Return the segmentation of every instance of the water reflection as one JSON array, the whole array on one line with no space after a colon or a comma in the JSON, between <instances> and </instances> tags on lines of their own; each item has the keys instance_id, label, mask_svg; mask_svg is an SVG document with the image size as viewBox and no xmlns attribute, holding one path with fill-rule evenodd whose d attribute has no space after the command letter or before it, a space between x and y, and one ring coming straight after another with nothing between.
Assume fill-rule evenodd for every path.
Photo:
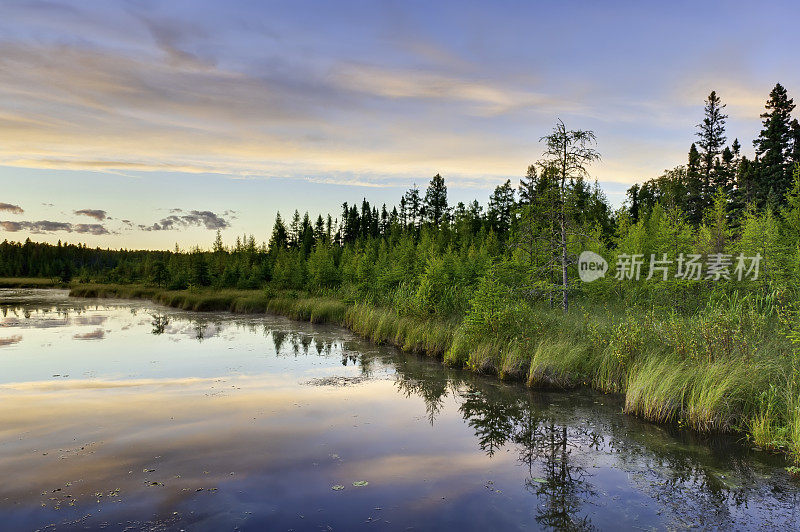
<instances>
[{"instance_id":1,"label":"water reflection","mask_svg":"<svg viewBox=\"0 0 800 532\"><path fill-rule=\"evenodd\" d=\"M164 333L167 326L169 325L170 321L168 316L163 314L151 314L153 319L151 323L152 327L153 327L152 332L153 335L160 335Z\"/></svg>"},{"instance_id":2,"label":"water reflection","mask_svg":"<svg viewBox=\"0 0 800 532\"><path fill-rule=\"evenodd\" d=\"M341 329L290 322L280 318L179 312L139 302L77 301L33 291L19 291L11 297L0 292L2 338L26 338L8 343L0 355L0 467L13 482L0 483L0 515L15 528L34 528L49 523L95 527L103 522L141 528L352 528L371 521L389 529L504 529L713 528L792 527L797 518L797 487L788 482L779 459L754 452L728 438L710 439L647 424L621 414L618 399L591 393L537 393L456 370L391 349L372 346ZM368 487L353 487L357 480L369 480Z\"/></svg>"}]
</instances>

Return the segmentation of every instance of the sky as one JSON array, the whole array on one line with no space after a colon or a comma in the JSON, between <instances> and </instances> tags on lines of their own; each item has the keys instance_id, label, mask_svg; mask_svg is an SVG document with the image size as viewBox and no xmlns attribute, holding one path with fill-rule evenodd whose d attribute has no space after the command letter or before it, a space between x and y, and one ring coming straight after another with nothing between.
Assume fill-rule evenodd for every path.
<instances>
[{"instance_id":1,"label":"sky","mask_svg":"<svg viewBox=\"0 0 800 532\"><path fill-rule=\"evenodd\" d=\"M800 99L798 7L794 2L504 1L240 1L0 0L0 239L83 242L91 246L160 249L210 245L218 229L228 244L244 233L267 241L277 211L286 219L295 211L338 215L343 201L396 205L403 191L415 184L424 187L436 172L445 178L451 203L476 199L485 204L491 189L510 178L515 185L528 166L542 156L542 138L560 118L569 129L594 130L602 160L589 169L614 206L622 204L626 188L684 162L702 116L704 98L714 89L726 104L728 141L738 138L749 155L769 91L778 81Z\"/></svg>"}]
</instances>

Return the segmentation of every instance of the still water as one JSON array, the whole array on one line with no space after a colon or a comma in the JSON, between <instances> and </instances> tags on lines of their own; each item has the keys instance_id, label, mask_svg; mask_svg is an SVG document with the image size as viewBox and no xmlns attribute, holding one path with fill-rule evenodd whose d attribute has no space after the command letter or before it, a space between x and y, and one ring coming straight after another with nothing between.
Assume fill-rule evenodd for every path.
<instances>
[{"instance_id":1,"label":"still water","mask_svg":"<svg viewBox=\"0 0 800 532\"><path fill-rule=\"evenodd\" d=\"M789 480L780 458L750 449L733 438L710 439L649 424L622 414L620 399L588 392L539 393L444 367L435 362L367 343L342 328L299 323L273 316L183 312L137 301L79 300L53 290L0 290L0 530L126 529L131 530L435 530L642 529L796 529L800 520L800 487Z\"/></svg>"}]
</instances>

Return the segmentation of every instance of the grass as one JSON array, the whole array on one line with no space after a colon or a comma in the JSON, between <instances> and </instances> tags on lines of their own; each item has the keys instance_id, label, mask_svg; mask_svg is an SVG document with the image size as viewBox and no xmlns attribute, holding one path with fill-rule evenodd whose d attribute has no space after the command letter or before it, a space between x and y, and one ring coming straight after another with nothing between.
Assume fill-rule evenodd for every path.
<instances>
[{"instance_id":1,"label":"grass","mask_svg":"<svg viewBox=\"0 0 800 532\"><path fill-rule=\"evenodd\" d=\"M358 303L349 307L346 312L343 324L358 334L378 344L393 345L407 351L441 358L451 345L454 333L458 326L458 322L400 316L392 310L373 307L362 303Z\"/></svg>"},{"instance_id":2,"label":"grass","mask_svg":"<svg viewBox=\"0 0 800 532\"><path fill-rule=\"evenodd\" d=\"M0 278L0 288L49 288L63 286L57 279L41 278L21 278Z\"/></svg>"},{"instance_id":3,"label":"grass","mask_svg":"<svg viewBox=\"0 0 800 532\"><path fill-rule=\"evenodd\" d=\"M530 307L514 334L475 334L464 321L399 315L395 310L292 291L218 290L211 289L172 291L133 285L81 285L72 287L71 296L142 298L186 310L273 313L304 321L340 324L377 344L393 345L403 350L439 358L446 364L513 380L524 380L528 386L568 388L587 385L604 392L624 394L624 411L658 423L675 423L702 432L745 432L757 447L784 451L800 466L800 399L792 382L791 343L766 319L739 301L722 302L690 317L658 312L631 313L621 309L582 307L578 305L566 315L546 308Z\"/></svg>"}]
</instances>

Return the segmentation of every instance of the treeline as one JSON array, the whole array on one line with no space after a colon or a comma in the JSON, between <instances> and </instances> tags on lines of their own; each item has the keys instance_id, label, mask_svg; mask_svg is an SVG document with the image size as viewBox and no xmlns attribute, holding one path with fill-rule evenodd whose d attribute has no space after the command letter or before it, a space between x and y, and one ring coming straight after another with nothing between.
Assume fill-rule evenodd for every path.
<instances>
[{"instance_id":1,"label":"treeline","mask_svg":"<svg viewBox=\"0 0 800 532\"><path fill-rule=\"evenodd\" d=\"M721 191L726 199L726 211L730 220L735 223L741 220L748 208L777 210L786 205L786 197L792 186L793 167L800 161L800 123L791 115L796 106L782 85L778 83L770 93L765 112L761 116L764 126L754 141L755 155L752 160L741 153L742 146L737 138L727 145L725 104L713 90L706 101L704 119L698 126L698 141L690 145L687 163L667 171L663 175L632 187L628 191L631 216L635 222L641 214L650 212L656 203L678 206L691 224L697 225L702 222L704 214L712 205L716 194Z\"/></svg>"},{"instance_id":2,"label":"treeline","mask_svg":"<svg viewBox=\"0 0 800 532\"><path fill-rule=\"evenodd\" d=\"M714 91L708 96L696 143L691 144L688 162L628 190L628 203L614 212L597 184L589 185L587 167L597 157L591 132L569 131L561 123L546 138L546 156L530 166L516 187L509 180L494 189L484 207L477 201L449 205L445 180L437 173L423 191L413 186L392 206L370 204L367 200L343 204L339 213L315 218L295 212L289 221L278 214L268 242L259 244L251 234L226 247L218 234L211 250L140 251L91 249L79 244L0 243L0 276L35 276L112 283L145 283L172 289L207 286L255 289L268 285L278 288L340 293L342 297L385 305L401 311L445 316L464 315L480 283L492 268L491 278L519 298L542 299L567 307L568 296L621 297L624 284L598 283L589 287L575 283L575 258L582 249L596 250L613 260L620 253L663 254L759 253L766 258L761 282L788 282L796 277L797 185L793 172L800 159L800 124L790 116L795 106L780 83L770 92L752 160L743 155L738 139L727 145L725 105ZM667 292L692 285L691 290L710 290L709 283L673 282L652 288Z\"/></svg>"}]
</instances>

